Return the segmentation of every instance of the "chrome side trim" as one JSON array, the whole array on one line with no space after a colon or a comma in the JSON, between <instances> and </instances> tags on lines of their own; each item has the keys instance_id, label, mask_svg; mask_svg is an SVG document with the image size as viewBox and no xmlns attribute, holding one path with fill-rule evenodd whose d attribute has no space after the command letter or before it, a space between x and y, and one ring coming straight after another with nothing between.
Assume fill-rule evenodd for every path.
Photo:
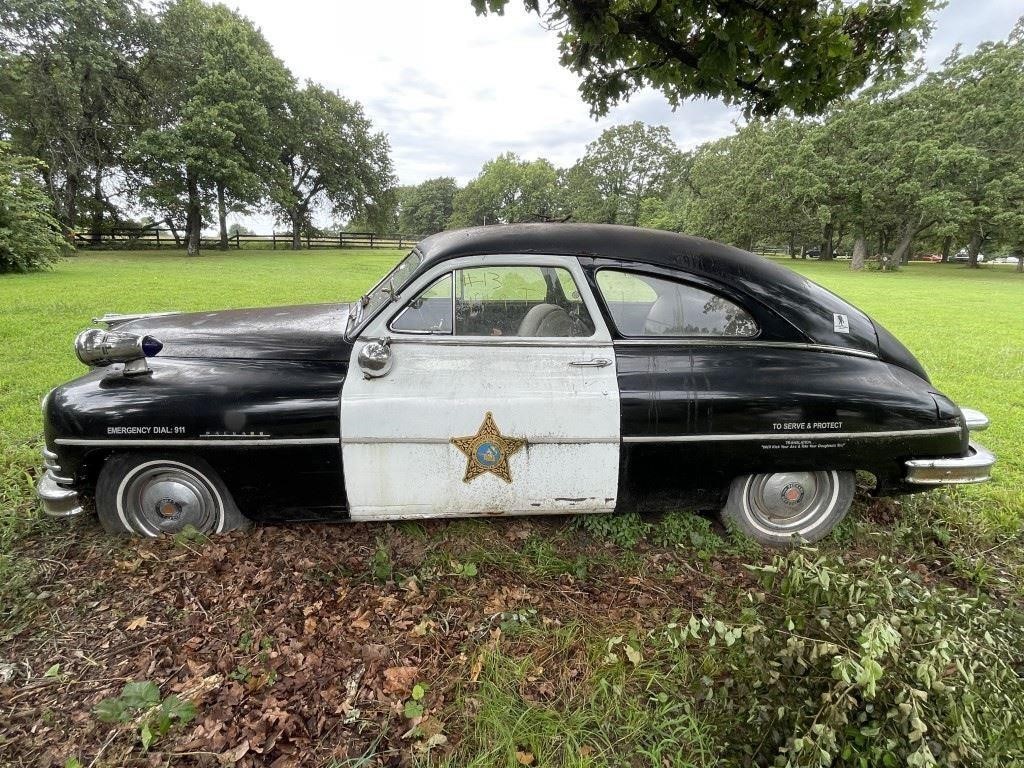
<instances>
[{"instance_id":1,"label":"chrome side trim","mask_svg":"<svg viewBox=\"0 0 1024 768\"><path fill-rule=\"evenodd\" d=\"M987 429L990 423L988 417L983 413L974 409L961 407L960 409L969 431L983 431Z\"/></svg>"},{"instance_id":2,"label":"chrome side trim","mask_svg":"<svg viewBox=\"0 0 1024 768\"><path fill-rule=\"evenodd\" d=\"M849 355L871 359L879 359L877 354L864 350L830 345L798 342L783 342L731 339L722 338L637 338L614 340L615 347L645 346L664 346L741 347L756 348L760 347L817 351Z\"/></svg>"},{"instance_id":3,"label":"chrome side trim","mask_svg":"<svg viewBox=\"0 0 1024 768\"><path fill-rule=\"evenodd\" d=\"M100 317L91 318L93 323L102 323L111 327L114 325L145 318L162 317L177 314L181 314L181 311L169 311L153 313L127 313L123 314L115 313L107 313Z\"/></svg>"},{"instance_id":4,"label":"chrome side trim","mask_svg":"<svg viewBox=\"0 0 1024 768\"><path fill-rule=\"evenodd\" d=\"M83 508L80 503L76 490L61 487L58 483L58 479L51 471L46 471L38 481L36 491L44 513L51 517L69 517L77 515L83 512Z\"/></svg>"},{"instance_id":5,"label":"chrome side trim","mask_svg":"<svg viewBox=\"0 0 1024 768\"><path fill-rule=\"evenodd\" d=\"M346 439L342 437L345 445L403 444L446 445L451 442L450 438L442 437L422 437L418 438L396 437L361 437L357 439ZM528 445L538 445L551 444L555 445L574 444L619 444L620 438L616 437L575 437L571 438L555 437L545 437L541 438L532 438L525 441Z\"/></svg>"},{"instance_id":6,"label":"chrome side trim","mask_svg":"<svg viewBox=\"0 0 1024 768\"><path fill-rule=\"evenodd\" d=\"M599 347L612 348L612 341L597 339L593 336L568 338L564 337L458 337L435 335L427 335L408 337L394 335L389 337L392 344L432 344L444 346L459 346L478 347L483 346L506 347L591 347ZM375 337L367 337L359 340L369 342L378 342L382 339Z\"/></svg>"},{"instance_id":7,"label":"chrome side trim","mask_svg":"<svg viewBox=\"0 0 1024 768\"><path fill-rule=\"evenodd\" d=\"M92 438L57 438L55 442L61 445L90 446L139 446L143 447L156 446L178 446L193 447L214 445L237 447L276 445L301 445L338 444L341 438L329 437L319 437L317 438L306 438L218 439L114 439Z\"/></svg>"},{"instance_id":8,"label":"chrome side trim","mask_svg":"<svg viewBox=\"0 0 1024 768\"><path fill-rule=\"evenodd\" d=\"M688 442L769 441L800 439L846 439L869 438L875 439L911 436L949 434L961 432L959 427L942 427L938 428L908 430L845 432L759 433L667 435L663 436L624 436L621 440L625 443L665 443Z\"/></svg>"},{"instance_id":9,"label":"chrome side trim","mask_svg":"<svg viewBox=\"0 0 1024 768\"><path fill-rule=\"evenodd\" d=\"M930 486L978 483L988 481L991 475L991 469L997 459L994 455L978 443L970 442L967 456L948 458L913 459L905 462L906 472L905 481L910 484Z\"/></svg>"}]
</instances>

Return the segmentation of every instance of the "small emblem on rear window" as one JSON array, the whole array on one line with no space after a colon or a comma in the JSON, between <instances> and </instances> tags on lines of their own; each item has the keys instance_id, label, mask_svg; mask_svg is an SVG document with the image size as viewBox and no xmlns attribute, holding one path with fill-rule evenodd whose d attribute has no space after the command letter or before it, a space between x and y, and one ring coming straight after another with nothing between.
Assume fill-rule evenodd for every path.
<instances>
[{"instance_id":1,"label":"small emblem on rear window","mask_svg":"<svg viewBox=\"0 0 1024 768\"><path fill-rule=\"evenodd\" d=\"M834 332L845 334L849 334L850 330L848 317L846 314L834 313Z\"/></svg>"}]
</instances>

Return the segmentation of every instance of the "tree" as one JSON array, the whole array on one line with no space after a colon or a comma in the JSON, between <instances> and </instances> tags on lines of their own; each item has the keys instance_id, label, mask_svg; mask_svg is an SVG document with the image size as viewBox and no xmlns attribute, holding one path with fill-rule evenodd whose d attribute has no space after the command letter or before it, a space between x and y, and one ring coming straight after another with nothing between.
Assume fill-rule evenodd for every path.
<instances>
[{"instance_id":1,"label":"tree","mask_svg":"<svg viewBox=\"0 0 1024 768\"><path fill-rule=\"evenodd\" d=\"M38 179L39 161L11 153L8 143L0 142L0 273L32 271L44 268L72 250L61 233L60 223L50 213L51 201Z\"/></svg>"},{"instance_id":2,"label":"tree","mask_svg":"<svg viewBox=\"0 0 1024 768\"><path fill-rule=\"evenodd\" d=\"M383 133L373 132L371 122L365 117L360 104L346 99L314 83L309 82L291 95L287 114L277 128L281 141L279 168L272 199L279 216L292 225L292 248L301 248L301 233L310 223L310 215L319 205L329 205L333 215L344 220L385 210L384 200L394 186L388 140Z\"/></svg>"},{"instance_id":3,"label":"tree","mask_svg":"<svg viewBox=\"0 0 1024 768\"><path fill-rule=\"evenodd\" d=\"M581 77L580 92L596 117L606 114L611 107L647 86L661 90L674 107L691 97L710 97L741 105L748 116L771 116L787 108L799 115L819 113L829 104L871 82L898 74L911 61L930 30L929 13L939 4L934 0L899 0L883 3L866 0L824 3L817 0L791 0L781 3L722 0L701 3L694 0L523 0L526 10L542 15L549 28L559 30L561 64ZM502 13L509 0L471 0L478 14Z\"/></svg>"},{"instance_id":4,"label":"tree","mask_svg":"<svg viewBox=\"0 0 1024 768\"><path fill-rule=\"evenodd\" d=\"M480 174L455 195L450 225L455 226L467 226L502 223L515 223L548 220L562 216L557 204L559 195L557 186L558 174L553 165L543 158L533 161L525 161L512 152L503 154L484 164Z\"/></svg>"},{"instance_id":5,"label":"tree","mask_svg":"<svg viewBox=\"0 0 1024 768\"><path fill-rule=\"evenodd\" d=\"M588 145L583 158L566 174L567 190L566 204L575 220L638 225L645 199L664 197L667 179L678 151L667 126L647 126L639 121L605 129L598 139Z\"/></svg>"},{"instance_id":6,"label":"tree","mask_svg":"<svg viewBox=\"0 0 1024 768\"><path fill-rule=\"evenodd\" d=\"M222 5L207 6L199 0L176 0L164 9L154 47L149 56L152 125L138 137L133 151L143 178L142 197L147 203L175 214L184 209L188 255L198 254L203 221L211 204L216 203L223 247L227 246L226 216L230 198L239 203L254 203L267 193L266 182L274 171L279 148L272 127L284 109L289 91L293 88L292 78L255 26Z\"/></svg>"},{"instance_id":7,"label":"tree","mask_svg":"<svg viewBox=\"0 0 1024 768\"><path fill-rule=\"evenodd\" d=\"M1024 230L1024 110L1024 22L1022 18L1006 41L981 43L974 53L965 56L956 51L947 59L942 70L928 76L918 91L937 117L943 144L960 146L959 162L953 173L949 189L958 196L954 220L959 236L968 243L969 266L978 267L978 254L986 243L1018 245Z\"/></svg>"},{"instance_id":8,"label":"tree","mask_svg":"<svg viewBox=\"0 0 1024 768\"><path fill-rule=\"evenodd\" d=\"M138 68L149 38L152 22L133 0L7 0L0 9L0 117L16 151L42 159L40 171L53 200L55 213L67 228L73 229L86 222L98 234L106 215L119 216L110 185L121 177L125 148L138 130L144 95Z\"/></svg>"},{"instance_id":9,"label":"tree","mask_svg":"<svg viewBox=\"0 0 1024 768\"><path fill-rule=\"evenodd\" d=\"M400 208L398 225L401 232L418 235L428 235L445 229L452 215L454 200L458 190L458 184L453 177L439 177L424 181L417 185L402 188L399 194Z\"/></svg>"}]
</instances>

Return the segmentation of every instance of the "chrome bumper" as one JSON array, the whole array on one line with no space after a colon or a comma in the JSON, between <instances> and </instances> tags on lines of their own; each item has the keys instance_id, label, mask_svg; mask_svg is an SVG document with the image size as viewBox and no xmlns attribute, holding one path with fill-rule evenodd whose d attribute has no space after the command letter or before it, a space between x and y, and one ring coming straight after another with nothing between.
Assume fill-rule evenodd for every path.
<instances>
[{"instance_id":1,"label":"chrome bumper","mask_svg":"<svg viewBox=\"0 0 1024 768\"><path fill-rule=\"evenodd\" d=\"M905 462L906 470L905 482L916 485L939 485L980 483L990 479L992 467L997 458L981 445L971 441L968 455L963 457L945 458L914 459Z\"/></svg>"},{"instance_id":2,"label":"chrome bumper","mask_svg":"<svg viewBox=\"0 0 1024 768\"><path fill-rule=\"evenodd\" d=\"M962 457L944 458L913 459L905 462L906 471L905 480L908 484L929 486L980 483L987 481L991 478L991 469L996 460L996 456L979 444L971 440L969 444L968 454ZM982 413L972 409L960 408L969 431L982 431L988 428L990 420Z\"/></svg>"},{"instance_id":3,"label":"chrome bumper","mask_svg":"<svg viewBox=\"0 0 1024 768\"><path fill-rule=\"evenodd\" d=\"M72 483L73 479L60 475L61 469L58 463L57 455L44 447L43 452L44 473L38 481L36 491L41 503L44 513L52 517L68 517L81 514L83 510L77 491L61 486Z\"/></svg>"}]
</instances>

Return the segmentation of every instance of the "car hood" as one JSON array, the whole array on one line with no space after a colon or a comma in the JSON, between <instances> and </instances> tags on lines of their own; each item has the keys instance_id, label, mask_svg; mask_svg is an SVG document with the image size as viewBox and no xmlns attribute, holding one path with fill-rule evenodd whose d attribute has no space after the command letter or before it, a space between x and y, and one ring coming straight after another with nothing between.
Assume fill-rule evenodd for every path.
<instances>
[{"instance_id":1,"label":"car hood","mask_svg":"<svg viewBox=\"0 0 1024 768\"><path fill-rule=\"evenodd\" d=\"M348 362L352 345L344 339L344 332L352 304L320 304L188 313L170 313L111 320L107 321L112 330L142 335L152 335L164 345L158 357L191 358L308 360Z\"/></svg>"}]
</instances>

